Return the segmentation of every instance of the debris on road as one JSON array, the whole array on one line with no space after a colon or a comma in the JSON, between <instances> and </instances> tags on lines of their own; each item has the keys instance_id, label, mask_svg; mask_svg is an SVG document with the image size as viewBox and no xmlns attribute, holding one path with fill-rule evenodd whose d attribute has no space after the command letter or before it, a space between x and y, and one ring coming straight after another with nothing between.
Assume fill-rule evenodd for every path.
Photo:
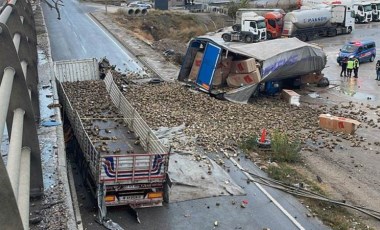
<instances>
[{"instance_id":1,"label":"debris on road","mask_svg":"<svg viewBox=\"0 0 380 230\"><path fill-rule=\"evenodd\" d=\"M357 121L352 119L341 117L333 116L329 114L321 114L319 117L319 124L321 128L327 129L332 131L341 132L348 134L353 134L360 124L361 123Z\"/></svg>"}]
</instances>

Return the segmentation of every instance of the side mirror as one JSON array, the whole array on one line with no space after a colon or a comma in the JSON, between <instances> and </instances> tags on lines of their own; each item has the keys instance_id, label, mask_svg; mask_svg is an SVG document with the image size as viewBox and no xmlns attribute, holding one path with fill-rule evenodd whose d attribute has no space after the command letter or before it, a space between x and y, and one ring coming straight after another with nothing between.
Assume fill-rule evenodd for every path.
<instances>
[{"instance_id":1,"label":"side mirror","mask_svg":"<svg viewBox=\"0 0 380 230\"><path fill-rule=\"evenodd\" d=\"M339 49L339 51L342 51L342 49Z\"/></svg>"}]
</instances>

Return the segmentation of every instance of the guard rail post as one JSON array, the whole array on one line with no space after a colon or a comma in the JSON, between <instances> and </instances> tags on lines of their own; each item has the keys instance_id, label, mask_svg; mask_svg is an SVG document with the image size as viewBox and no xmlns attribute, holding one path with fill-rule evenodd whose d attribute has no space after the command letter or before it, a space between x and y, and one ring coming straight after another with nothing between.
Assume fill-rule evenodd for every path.
<instances>
[{"instance_id":1,"label":"guard rail post","mask_svg":"<svg viewBox=\"0 0 380 230\"><path fill-rule=\"evenodd\" d=\"M1 151L7 155L7 163L6 167L3 160L0 156L0 197L3 197L0 207L0 224L1 228L10 229L29 229L29 203L30 197L40 197L43 193L43 185L41 159L36 123L39 118L37 59L36 36L33 15L30 2L23 0L10 0L0 10L0 124L0 145L4 140L3 136L6 124L10 139L8 153L4 150Z\"/></svg>"}]
</instances>

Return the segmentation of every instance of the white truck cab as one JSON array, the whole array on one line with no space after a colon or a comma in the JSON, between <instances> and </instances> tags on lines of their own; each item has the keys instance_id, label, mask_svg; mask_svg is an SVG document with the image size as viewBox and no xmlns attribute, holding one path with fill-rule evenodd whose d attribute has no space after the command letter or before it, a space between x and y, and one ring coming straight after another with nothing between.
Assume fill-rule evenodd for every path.
<instances>
[{"instance_id":1,"label":"white truck cab","mask_svg":"<svg viewBox=\"0 0 380 230\"><path fill-rule=\"evenodd\" d=\"M244 32L252 32L258 40L266 40L266 26L264 17L260 16L259 16L256 14L252 14L252 15L247 12L249 14L243 13L241 21L242 23L241 31Z\"/></svg>"},{"instance_id":2,"label":"white truck cab","mask_svg":"<svg viewBox=\"0 0 380 230\"><path fill-rule=\"evenodd\" d=\"M380 21L380 1L373 1L371 2L372 8L372 20L375 21Z\"/></svg>"},{"instance_id":3,"label":"white truck cab","mask_svg":"<svg viewBox=\"0 0 380 230\"><path fill-rule=\"evenodd\" d=\"M234 41L242 41L248 43L257 42L262 41L267 39L267 35L266 28L265 18L261 16L254 12L242 12L240 22L240 24L235 24L233 27L233 31L224 33L222 35L223 40L227 42Z\"/></svg>"},{"instance_id":4,"label":"white truck cab","mask_svg":"<svg viewBox=\"0 0 380 230\"><path fill-rule=\"evenodd\" d=\"M372 21L372 4L369 2L355 2L352 7L355 13L355 23L367 23Z\"/></svg>"}]
</instances>

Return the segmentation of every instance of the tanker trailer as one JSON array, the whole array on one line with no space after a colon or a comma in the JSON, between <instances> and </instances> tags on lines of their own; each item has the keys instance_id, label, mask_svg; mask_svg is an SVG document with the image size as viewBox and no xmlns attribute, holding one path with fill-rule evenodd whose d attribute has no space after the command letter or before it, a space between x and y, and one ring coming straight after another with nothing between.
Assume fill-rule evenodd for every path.
<instances>
[{"instance_id":1,"label":"tanker trailer","mask_svg":"<svg viewBox=\"0 0 380 230\"><path fill-rule=\"evenodd\" d=\"M343 5L332 5L327 7L319 8L296 10L286 14L284 18L283 34L282 35L286 37L296 37L303 41L313 40L318 37L333 36L340 34L347 34L351 33L354 28L354 20L348 6Z\"/></svg>"}]
</instances>

